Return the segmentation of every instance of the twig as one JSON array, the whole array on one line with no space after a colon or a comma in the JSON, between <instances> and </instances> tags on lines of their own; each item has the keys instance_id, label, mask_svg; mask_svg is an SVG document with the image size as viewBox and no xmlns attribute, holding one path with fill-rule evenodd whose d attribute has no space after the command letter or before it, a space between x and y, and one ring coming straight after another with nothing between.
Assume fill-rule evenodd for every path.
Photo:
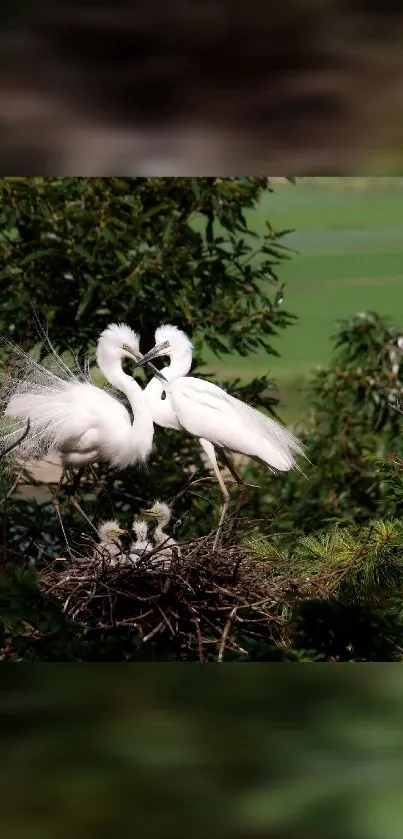
<instances>
[{"instance_id":1,"label":"twig","mask_svg":"<svg viewBox=\"0 0 403 839\"><path fill-rule=\"evenodd\" d=\"M98 536L98 532L93 523L88 517L77 500L74 496L69 495L68 499L70 504L75 508L87 523L88 523Z\"/></svg>"},{"instance_id":2,"label":"twig","mask_svg":"<svg viewBox=\"0 0 403 839\"><path fill-rule=\"evenodd\" d=\"M222 662L223 660L225 648L229 632L237 611L238 606L234 606L230 613L225 625L221 638L218 655L218 662Z\"/></svg>"},{"instance_id":3,"label":"twig","mask_svg":"<svg viewBox=\"0 0 403 839\"><path fill-rule=\"evenodd\" d=\"M235 592L225 588L217 584L213 583L214 587L215 590L227 595L228 596L232 598L235 598L240 601L249 605L245 599L245 596L240 595Z\"/></svg>"},{"instance_id":4,"label":"twig","mask_svg":"<svg viewBox=\"0 0 403 839\"><path fill-rule=\"evenodd\" d=\"M164 622L170 631L173 637L174 637L176 633L175 632L167 616L157 601L156 606L157 608L161 614Z\"/></svg>"},{"instance_id":5,"label":"twig","mask_svg":"<svg viewBox=\"0 0 403 839\"><path fill-rule=\"evenodd\" d=\"M160 621L157 626L142 639L144 643L148 642L150 640L159 632L165 630L165 625L164 621Z\"/></svg>"},{"instance_id":6,"label":"twig","mask_svg":"<svg viewBox=\"0 0 403 839\"><path fill-rule=\"evenodd\" d=\"M235 563L234 568L232 574L232 583L235 584L236 582L238 572L240 565L242 561L242 556L238 557Z\"/></svg>"},{"instance_id":7,"label":"twig","mask_svg":"<svg viewBox=\"0 0 403 839\"><path fill-rule=\"evenodd\" d=\"M192 619L196 629L197 640L198 644L198 657L199 661L204 663L203 642L201 633L200 628L200 620L197 616Z\"/></svg>"}]
</instances>

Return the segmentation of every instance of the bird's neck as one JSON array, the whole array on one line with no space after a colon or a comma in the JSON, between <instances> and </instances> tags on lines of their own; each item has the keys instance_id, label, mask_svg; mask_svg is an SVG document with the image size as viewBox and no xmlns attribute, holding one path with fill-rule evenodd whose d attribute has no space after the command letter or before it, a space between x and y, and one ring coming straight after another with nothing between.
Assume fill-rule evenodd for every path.
<instances>
[{"instance_id":1,"label":"bird's neck","mask_svg":"<svg viewBox=\"0 0 403 839\"><path fill-rule=\"evenodd\" d=\"M169 418L171 411L168 405L160 404L161 415L158 420L156 411L158 403L164 391L170 391L165 382L156 376L148 383L144 391L147 400L152 407L155 421L158 423L160 418L162 425L165 425ZM179 378L188 374L192 363L192 356L191 352L183 352L181 353L172 353L170 356L170 363L160 371L168 384Z\"/></svg>"},{"instance_id":2,"label":"bird's neck","mask_svg":"<svg viewBox=\"0 0 403 839\"><path fill-rule=\"evenodd\" d=\"M150 452L152 447L154 427L151 413L144 396L144 392L136 381L130 376L123 371L123 368L117 369L115 364L104 363L100 369L112 386L124 394L127 398L130 404L134 418L134 421L129 432L127 443L132 450L133 446L133 438L134 438L139 459L142 460L146 458Z\"/></svg>"},{"instance_id":3,"label":"bird's neck","mask_svg":"<svg viewBox=\"0 0 403 839\"><path fill-rule=\"evenodd\" d=\"M100 548L107 551L112 554L116 554L120 553L121 549L121 544L119 539L111 540L109 538L105 537L100 543Z\"/></svg>"},{"instance_id":4,"label":"bird's neck","mask_svg":"<svg viewBox=\"0 0 403 839\"><path fill-rule=\"evenodd\" d=\"M115 360L111 361L104 359L102 361L98 359L98 365L101 371L111 385L118 390L126 395L131 404L132 395L137 391L141 391L141 389L137 382L130 376L125 373L121 364L117 364Z\"/></svg>"},{"instance_id":5,"label":"bird's neck","mask_svg":"<svg viewBox=\"0 0 403 839\"><path fill-rule=\"evenodd\" d=\"M180 377L185 376L189 373L192 362L192 355L191 350L185 350L181 351L173 351L170 355L170 363L161 371L165 379L169 382L171 382ZM160 380L156 380L160 382L162 391L164 388L164 382Z\"/></svg>"},{"instance_id":6,"label":"bird's neck","mask_svg":"<svg viewBox=\"0 0 403 839\"><path fill-rule=\"evenodd\" d=\"M164 533L164 528L167 524L168 522L164 520L164 521L160 522L155 529L154 536L156 544L160 544L165 541L167 537L167 533Z\"/></svg>"}]
</instances>

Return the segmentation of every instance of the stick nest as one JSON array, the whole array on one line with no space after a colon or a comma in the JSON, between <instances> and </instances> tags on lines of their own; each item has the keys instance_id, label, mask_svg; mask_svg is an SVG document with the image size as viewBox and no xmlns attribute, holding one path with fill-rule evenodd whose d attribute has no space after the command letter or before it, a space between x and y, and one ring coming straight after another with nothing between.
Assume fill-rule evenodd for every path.
<instances>
[{"instance_id":1,"label":"stick nest","mask_svg":"<svg viewBox=\"0 0 403 839\"><path fill-rule=\"evenodd\" d=\"M273 579L268 573L268 563L258 559L248 547L228 544L213 552L213 534L181 545L180 557L175 549L169 570L154 565L157 554L143 556L138 566L128 562L112 568L107 557L93 551L91 557L79 557L72 561L55 561L40 574L40 584L45 591L61 601L65 614L87 631L117 631L130 629L137 633L140 643L147 644L153 639L171 643L183 658L222 661L227 653L247 654L242 645L242 637L277 644L282 643L287 622L283 607L296 598L289 581L284 578Z\"/></svg>"}]
</instances>

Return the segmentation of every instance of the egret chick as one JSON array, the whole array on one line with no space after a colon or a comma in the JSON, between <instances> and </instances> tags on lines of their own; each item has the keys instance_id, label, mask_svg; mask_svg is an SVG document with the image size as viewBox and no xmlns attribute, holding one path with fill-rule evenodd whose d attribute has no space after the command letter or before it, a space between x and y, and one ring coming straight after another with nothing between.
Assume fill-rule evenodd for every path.
<instances>
[{"instance_id":1,"label":"egret chick","mask_svg":"<svg viewBox=\"0 0 403 839\"><path fill-rule=\"evenodd\" d=\"M148 539L148 526L146 521L135 519L132 526L132 529L136 536L136 541L132 542L130 549L130 559L135 565L148 551L152 550L152 544Z\"/></svg>"},{"instance_id":2,"label":"egret chick","mask_svg":"<svg viewBox=\"0 0 403 839\"><path fill-rule=\"evenodd\" d=\"M171 508L167 503L155 500L152 507L142 514L156 520L157 524L153 534L154 548L160 548L153 558L153 564L162 566L166 571L169 568L174 554L172 548L176 548L175 552L180 556L180 550L175 539L164 532L164 528L168 525L171 518Z\"/></svg>"},{"instance_id":3,"label":"egret chick","mask_svg":"<svg viewBox=\"0 0 403 839\"><path fill-rule=\"evenodd\" d=\"M125 532L120 527L116 520L109 520L100 524L98 531L100 541L98 547L94 552L94 558L99 558L99 553L101 553L103 558L107 560L108 564L113 568L120 564L118 557L122 554L122 547L119 537Z\"/></svg>"}]
</instances>

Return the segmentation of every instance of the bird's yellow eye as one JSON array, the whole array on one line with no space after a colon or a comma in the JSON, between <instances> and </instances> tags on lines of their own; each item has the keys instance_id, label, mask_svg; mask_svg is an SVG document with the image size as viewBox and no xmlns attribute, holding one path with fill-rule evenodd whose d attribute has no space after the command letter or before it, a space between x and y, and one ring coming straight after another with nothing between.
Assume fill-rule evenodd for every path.
<instances>
[{"instance_id":1,"label":"bird's yellow eye","mask_svg":"<svg viewBox=\"0 0 403 839\"><path fill-rule=\"evenodd\" d=\"M127 344L123 343L121 346L121 349L126 352L130 354L130 356L139 359L142 357L139 351L140 350L136 350L132 347Z\"/></svg>"}]
</instances>

